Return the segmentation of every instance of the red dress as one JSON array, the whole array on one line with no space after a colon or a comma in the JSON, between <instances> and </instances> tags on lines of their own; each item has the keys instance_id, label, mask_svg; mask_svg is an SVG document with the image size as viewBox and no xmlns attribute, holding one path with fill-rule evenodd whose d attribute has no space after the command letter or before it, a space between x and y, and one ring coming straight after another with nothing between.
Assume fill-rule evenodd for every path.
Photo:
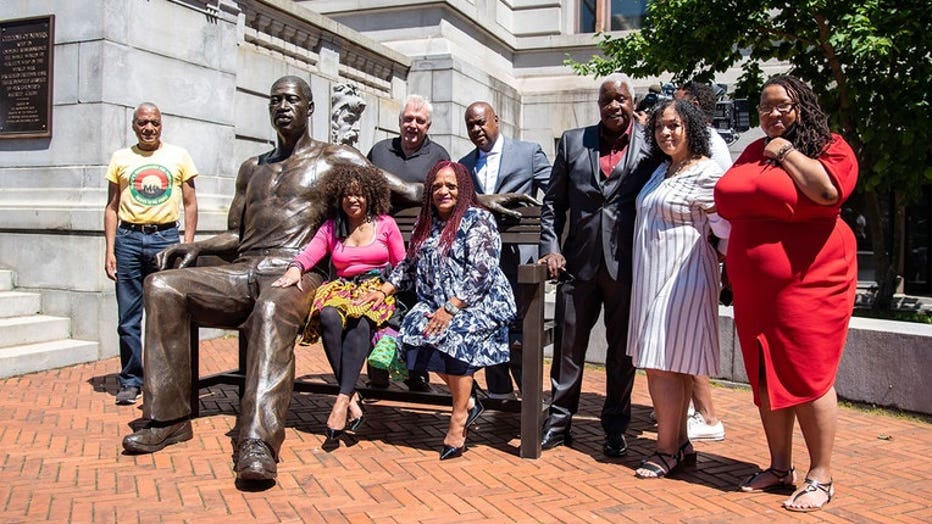
<instances>
[{"instance_id":1,"label":"red dress","mask_svg":"<svg viewBox=\"0 0 932 524\"><path fill-rule=\"evenodd\" d=\"M845 342L854 303L857 277L855 236L840 217L840 207L855 188L858 170L856 158L850 146L837 134L819 158L840 194L838 202L830 206L819 205L804 195L781 166L774 165L763 156L764 139L751 143L715 186L715 201L719 213L730 221L732 226L727 255L728 270L734 293L735 322L749 381L753 388L755 404L760 405L758 388L760 375L765 376L771 409L782 409L817 399L832 387Z\"/></svg>"}]
</instances>

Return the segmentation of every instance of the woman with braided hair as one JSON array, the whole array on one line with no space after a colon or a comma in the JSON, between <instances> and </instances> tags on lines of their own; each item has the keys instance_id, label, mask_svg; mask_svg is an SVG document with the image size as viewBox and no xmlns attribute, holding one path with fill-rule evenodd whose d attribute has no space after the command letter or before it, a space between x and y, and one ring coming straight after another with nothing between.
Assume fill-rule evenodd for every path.
<instances>
[{"instance_id":1,"label":"woman with braided hair","mask_svg":"<svg viewBox=\"0 0 932 524\"><path fill-rule=\"evenodd\" d=\"M459 457L466 449L467 428L482 413L483 407L472 393L474 372L482 368L508 361L508 325L515 318L516 308L512 289L500 267L501 239L493 215L479 204L468 170L460 162L440 161L426 174L422 207L410 240L406 258L398 264L382 286L359 300L362 304L390 299L397 291L414 288L418 301L405 315L400 331L409 370L437 373L450 389L453 406L448 428L440 453L440 461Z\"/></svg>"},{"instance_id":2,"label":"woman with braided hair","mask_svg":"<svg viewBox=\"0 0 932 524\"><path fill-rule=\"evenodd\" d=\"M853 308L856 285L856 238L840 217L841 206L855 187L858 170L855 154L841 136L832 133L811 89L796 77L781 75L770 78L764 85L758 108L764 138L749 145L715 187L715 202L720 214L731 222L732 229L726 256L734 294L735 321L749 381L759 410L769 449L770 466L741 483L740 491L753 492L795 488L796 477L792 462L793 423L798 420L811 459L804 485L782 503L788 511L803 512L820 510L834 495L831 470L831 458L837 418L837 401L834 382Z\"/></svg>"}]
</instances>

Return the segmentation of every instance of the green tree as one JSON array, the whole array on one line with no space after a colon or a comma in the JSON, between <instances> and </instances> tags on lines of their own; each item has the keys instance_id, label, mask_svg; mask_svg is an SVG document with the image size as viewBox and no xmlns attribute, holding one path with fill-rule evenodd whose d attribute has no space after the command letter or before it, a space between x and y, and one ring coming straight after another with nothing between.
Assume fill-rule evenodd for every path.
<instances>
[{"instance_id":1,"label":"green tree","mask_svg":"<svg viewBox=\"0 0 932 524\"><path fill-rule=\"evenodd\" d=\"M920 194L922 185L932 183L932 125L929 112L932 71L932 8L927 0L803 0L781 1L749 0L655 0L649 3L641 31L616 37L606 34L597 35L603 56L594 56L588 63L570 63L577 73L603 75L619 70L635 77L656 76L672 72L675 82L693 78L709 80L735 66L744 70L735 91L756 101L763 78L761 64L768 61L787 64L790 73L810 83L830 118L832 127L848 141L858 156L860 168L859 190L863 192L880 288L875 308L888 308L896 287L897 269L902 267L902 246L906 204ZM893 241L888 250L886 220L893 220Z\"/></svg>"}]
</instances>

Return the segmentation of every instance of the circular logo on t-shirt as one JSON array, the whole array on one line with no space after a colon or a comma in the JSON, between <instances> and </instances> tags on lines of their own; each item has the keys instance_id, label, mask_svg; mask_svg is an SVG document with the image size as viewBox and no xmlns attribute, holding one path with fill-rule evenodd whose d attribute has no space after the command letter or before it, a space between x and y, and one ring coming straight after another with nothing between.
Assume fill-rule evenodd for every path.
<instances>
[{"instance_id":1,"label":"circular logo on t-shirt","mask_svg":"<svg viewBox=\"0 0 932 524\"><path fill-rule=\"evenodd\" d=\"M170 171L163 166L156 164L148 164L140 167L133 171L129 178L130 191L133 198L138 202L144 205L151 206L162 204L170 198L172 191L171 181L172 177Z\"/></svg>"}]
</instances>

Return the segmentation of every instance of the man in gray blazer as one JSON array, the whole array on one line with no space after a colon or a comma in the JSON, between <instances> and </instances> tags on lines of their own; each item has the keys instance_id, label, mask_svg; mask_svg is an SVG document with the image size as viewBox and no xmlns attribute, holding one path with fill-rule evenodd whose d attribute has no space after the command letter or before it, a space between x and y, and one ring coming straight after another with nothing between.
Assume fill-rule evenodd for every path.
<instances>
[{"instance_id":1,"label":"man in gray blazer","mask_svg":"<svg viewBox=\"0 0 932 524\"><path fill-rule=\"evenodd\" d=\"M537 198L539 191L544 193L550 173L550 164L539 144L512 139L502 135L499 130L499 118L489 103L480 101L472 103L465 112L465 121L468 135L476 148L459 160L472 174L474 185L478 194L521 193ZM514 391L509 373L509 368L517 384L521 384L520 338L512 336L510 345L512 350L509 364L502 364L486 368L486 379L490 397L501 399L514 398ZM503 246L500 264L514 291L519 304L523 303L518 295L517 268L521 263L535 263L538 257L537 246Z\"/></svg>"},{"instance_id":2,"label":"man in gray blazer","mask_svg":"<svg viewBox=\"0 0 932 524\"><path fill-rule=\"evenodd\" d=\"M607 339L605 400L600 417L605 436L603 451L606 456L615 457L627 452L627 444L624 435L631 417L631 395L635 373L631 358L625 354L630 301L632 252L636 196L661 161L650 155L643 127L632 118L634 91L627 76L613 73L600 86L598 103L601 121L597 125L565 131L559 143L541 214L540 262L547 265L551 277L559 280L556 299L553 363L551 369L552 399L542 441L543 449L571 443L570 422L578 407L586 352L591 331L604 304L604 321ZM568 224L565 240L561 240Z\"/></svg>"}]
</instances>

